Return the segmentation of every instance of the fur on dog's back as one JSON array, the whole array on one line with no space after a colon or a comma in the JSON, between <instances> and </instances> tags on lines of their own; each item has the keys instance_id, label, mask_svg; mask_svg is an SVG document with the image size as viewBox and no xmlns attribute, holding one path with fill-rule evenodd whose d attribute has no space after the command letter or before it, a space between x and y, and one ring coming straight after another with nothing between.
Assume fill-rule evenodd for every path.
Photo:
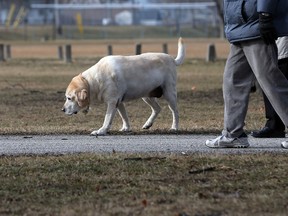
<instances>
[{"instance_id":1,"label":"fur on dog's back","mask_svg":"<svg viewBox=\"0 0 288 216\"><path fill-rule=\"evenodd\" d=\"M169 83L171 85L175 85L177 73L175 73L176 69L175 60L166 54L156 53L148 53L137 56L108 56L101 59L94 67L93 79L94 78L100 90L98 97L105 101L107 100L105 95L109 95L109 99L113 95L121 95L121 101L131 100L137 98L146 97L157 88L164 88ZM85 77L85 72L83 74Z\"/></svg>"}]
</instances>

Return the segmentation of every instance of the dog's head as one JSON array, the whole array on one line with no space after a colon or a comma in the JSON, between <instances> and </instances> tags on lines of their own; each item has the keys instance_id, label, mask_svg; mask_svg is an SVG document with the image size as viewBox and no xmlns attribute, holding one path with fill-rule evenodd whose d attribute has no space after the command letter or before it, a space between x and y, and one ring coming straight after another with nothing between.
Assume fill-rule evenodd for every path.
<instances>
[{"instance_id":1,"label":"dog's head","mask_svg":"<svg viewBox=\"0 0 288 216\"><path fill-rule=\"evenodd\" d=\"M66 100L62 109L63 112L68 115L77 114L80 110L84 109L83 112L86 113L88 112L90 100L88 99L90 98L89 93L89 85L87 81L82 75L83 74L79 74L79 75L74 77L68 86L66 92L65 97L66 95Z\"/></svg>"}]
</instances>

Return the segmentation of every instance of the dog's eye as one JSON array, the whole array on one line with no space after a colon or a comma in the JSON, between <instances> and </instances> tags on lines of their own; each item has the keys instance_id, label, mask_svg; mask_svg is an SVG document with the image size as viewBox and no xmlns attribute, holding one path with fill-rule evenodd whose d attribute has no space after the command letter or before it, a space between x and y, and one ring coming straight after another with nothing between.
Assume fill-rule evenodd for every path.
<instances>
[{"instance_id":1,"label":"dog's eye","mask_svg":"<svg viewBox=\"0 0 288 216\"><path fill-rule=\"evenodd\" d=\"M70 101L72 99L70 97L66 97L68 98L66 99Z\"/></svg>"}]
</instances>

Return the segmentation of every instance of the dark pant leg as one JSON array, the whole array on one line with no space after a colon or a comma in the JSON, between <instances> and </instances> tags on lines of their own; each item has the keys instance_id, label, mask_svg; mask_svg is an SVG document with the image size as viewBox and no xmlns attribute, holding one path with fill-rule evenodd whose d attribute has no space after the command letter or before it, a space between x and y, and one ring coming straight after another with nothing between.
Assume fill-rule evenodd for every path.
<instances>
[{"instance_id":1,"label":"dark pant leg","mask_svg":"<svg viewBox=\"0 0 288 216\"><path fill-rule=\"evenodd\" d=\"M267 120L265 126L277 131L285 131L285 126L284 124L272 106L265 94L263 92L264 103L265 107L265 111ZM279 69L280 69L287 79L288 79L288 58L286 58L278 61Z\"/></svg>"}]
</instances>

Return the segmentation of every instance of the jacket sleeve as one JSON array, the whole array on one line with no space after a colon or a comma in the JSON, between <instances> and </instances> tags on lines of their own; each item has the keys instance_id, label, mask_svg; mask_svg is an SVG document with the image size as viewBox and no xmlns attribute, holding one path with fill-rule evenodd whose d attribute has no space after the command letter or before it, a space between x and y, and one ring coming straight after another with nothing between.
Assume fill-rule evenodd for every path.
<instances>
[{"instance_id":1,"label":"jacket sleeve","mask_svg":"<svg viewBox=\"0 0 288 216\"><path fill-rule=\"evenodd\" d=\"M273 14L275 14L277 7L278 3L282 0L257 0L257 12L263 12Z\"/></svg>"}]
</instances>

